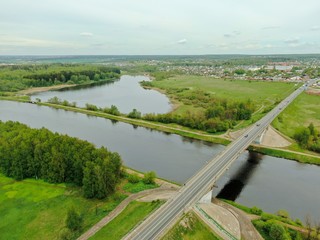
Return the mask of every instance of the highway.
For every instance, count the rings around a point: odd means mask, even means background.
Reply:
[[[306,89],[304,85],[296,90],[289,96],[280,103],[264,117],[253,125],[237,139],[230,144],[220,153],[216,157],[210,161],[191,178],[179,191],[175,197],[166,202],[163,206],[156,211],[140,225],[126,236],[123,239],[145,240],[158,239],[170,227],[171,227],[180,215],[191,207],[205,194],[209,191],[218,178],[222,176],[223,174],[238,157],[270,124],[295,98]],[[311,80],[308,85],[310,85],[316,80]]]

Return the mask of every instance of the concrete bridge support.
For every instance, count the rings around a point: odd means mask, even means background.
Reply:
[[[212,193],[213,193],[211,189],[210,191],[201,198],[198,202],[199,203],[211,203],[212,201]]]
[[[268,126],[262,133],[263,134],[261,134],[255,139],[253,143],[256,144],[261,144],[262,141],[267,130],[268,130]]]

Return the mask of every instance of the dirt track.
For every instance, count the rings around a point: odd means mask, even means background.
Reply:
[[[129,203],[133,201],[141,198],[148,197],[151,199],[159,199],[156,197],[164,195],[162,194],[167,194],[171,192],[170,197],[175,193],[177,188],[167,185],[162,185],[161,187],[154,189],[147,190],[134,194],[131,195],[121,202],[114,210],[101,220],[93,226],[86,232],[79,237],[78,240],[86,240],[93,236],[96,233],[116,217],[126,208]]]

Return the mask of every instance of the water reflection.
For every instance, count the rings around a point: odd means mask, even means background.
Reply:
[[[250,180],[253,174],[256,170],[262,159],[262,155],[258,153],[250,152],[249,151],[249,156],[247,161],[244,162],[242,166],[238,169],[228,182],[217,195],[216,197],[219,198],[235,201],[238,197],[244,188]]]
[[[110,120],[112,124],[112,125],[116,125],[119,121],[118,120],[110,119]]]
[[[60,92],[64,92],[72,90],[79,90],[88,89],[92,89],[96,87],[98,88],[100,86],[106,86],[116,84],[114,83],[118,81],[121,79],[116,79],[111,81],[102,81],[91,83],[92,84],[79,85],[68,87],[62,89],[52,90],[55,91]]]

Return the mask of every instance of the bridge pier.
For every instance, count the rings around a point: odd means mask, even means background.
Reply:
[[[255,139],[253,143],[256,144],[261,144],[262,141],[267,130],[268,130],[268,126],[262,133],[263,134],[261,134]]]
[[[212,199],[212,190],[211,190],[201,198],[198,202],[201,203],[211,203]]]

